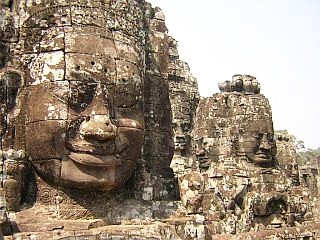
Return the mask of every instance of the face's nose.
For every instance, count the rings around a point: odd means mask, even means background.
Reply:
[[[85,139],[90,139],[102,141],[113,139],[116,137],[117,127],[111,122],[110,117],[110,107],[106,97],[103,92],[98,89],[97,88],[97,92],[94,98],[86,110],[89,110],[90,116],[85,121],[81,123],[79,131],[80,131],[80,136]]]
[[[110,120],[109,116],[105,115],[92,115],[85,121],[81,123],[80,128],[80,135],[85,139],[93,139],[97,140],[102,141],[113,139],[116,137],[117,129],[117,128]]]
[[[268,139],[267,134],[263,134],[261,139],[259,149],[268,150],[270,150],[272,146],[271,145],[271,144]]]

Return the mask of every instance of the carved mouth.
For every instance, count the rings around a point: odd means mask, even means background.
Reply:
[[[125,152],[128,148],[128,144],[122,144],[116,141],[102,142],[89,142],[83,139],[79,139],[74,141],[67,141],[67,147],[71,150],[68,156],[71,160],[84,165],[93,166],[99,166],[110,167],[120,165],[122,161],[121,162],[120,154]]]
[[[78,139],[74,141],[67,141],[67,146],[71,151],[75,152],[79,152],[91,154],[102,155],[112,155],[115,153],[116,149],[115,142],[113,141],[105,142],[101,143],[97,141],[95,142],[89,141],[91,142],[82,139]]]
[[[119,155],[114,156],[114,155],[104,155],[89,154],[83,153],[71,152],[68,156],[70,159],[74,161],[83,165],[93,166],[100,167],[113,167],[121,165],[122,163],[121,159],[118,157]]]
[[[270,159],[270,155],[269,154],[265,154],[261,153],[260,154],[256,154],[256,157],[263,159]]]
[[[67,148],[73,152],[78,152],[97,155],[113,155],[118,154],[124,151],[128,148],[128,143],[125,139],[117,138],[116,139],[107,141],[96,141],[92,140],[88,141],[84,139],[69,140],[66,143]]]
[[[264,153],[257,153],[255,157],[256,161],[262,163],[266,163],[270,162],[272,158],[270,154]]]
[[[258,150],[260,151],[256,152],[256,157],[266,159],[270,159],[271,157],[270,153],[266,151]]]

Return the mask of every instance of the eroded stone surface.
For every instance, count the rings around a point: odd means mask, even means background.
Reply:
[[[187,64],[179,59],[176,40],[168,36],[163,11],[142,0],[65,1],[25,0],[21,1],[1,1],[0,26],[0,124],[1,143],[0,235],[5,234],[7,239],[236,239],[291,239],[295,238],[314,239],[320,236],[318,220],[318,167],[308,166],[298,169],[293,142],[285,131],[274,133],[271,110],[267,98],[260,93],[260,84],[254,76],[235,74],[231,80],[219,84],[220,92],[209,98],[200,99],[196,81]]]

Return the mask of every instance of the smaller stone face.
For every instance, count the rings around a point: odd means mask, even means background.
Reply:
[[[253,122],[252,125],[249,125],[245,132],[240,135],[239,148],[239,152],[244,152],[248,160],[258,165],[263,166],[273,165],[275,149],[275,143],[272,130],[272,127],[268,126],[268,121],[259,120]]]
[[[289,134],[286,130],[279,130],[275,132],[276,143],[277,147],[277,157],[279,164],[279,166],[286,174],[291,180],[293,185],[299,185],[299,174],[297,158],[297,153],[295,148],[295,144],[293,139],[294,137],[290,135]]]
[[[200,168],[209,168],[210,162],[221,163],[232,162],[231,158],[245,157],[246,161],[262,167],[270,167],[275,166],[276,162],[275,156],[276,152],[275,141],[273,135],[273,128],[271,114],[271,109],[266,98],[262,95],[258,94],[247,94],[235,92],[223,92],[212,97],[204,99],[200,101],[197,113],[197,119],[193,133],[197,149],[197,153],[200,163]]]

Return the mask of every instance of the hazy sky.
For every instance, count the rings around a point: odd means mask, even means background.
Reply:
[[[166,17],[166,24],[169,30],[169,34],[178,40],[180,59],[188,62],[192,72],[198,80],[200,95],[206,97],[218,92],[217,82],[230,80],[233,74],[247,74],[255,76],[261,84],[261,92],[268,97],[273,111],[273,122],[276,130],[286,129],[300,140],[305,142],[306,147],[315,148],[320,147],[320,12],[320,0],[201,0],[197,1],[183,0],[149,0],[154,7],[159,6],[163,11]]]

